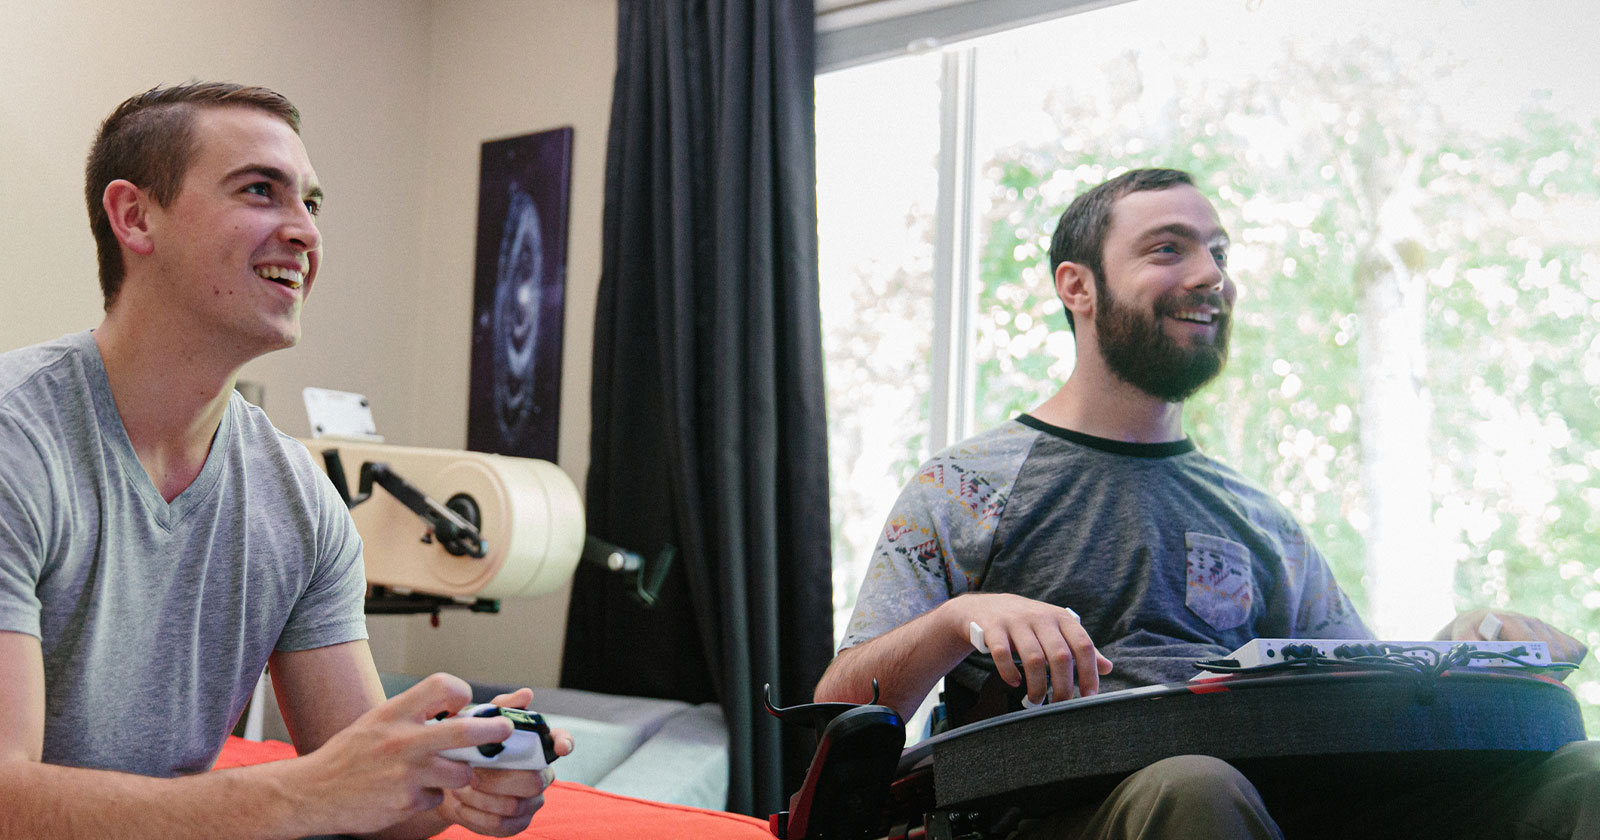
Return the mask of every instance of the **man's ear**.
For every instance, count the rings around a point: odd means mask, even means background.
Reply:
[[[137,254],[148,255],[154,251],[154,241],[151,235],[149,214],[154,201],[147,193],[127,180],[119,179],[109,182],[102,195],[103,207],[108,216],[113,233],[122,245]]]
[[[1058,297],[1072,314],[1074,323],[1093,323],[1096,302],[1094,297],[1095,287],[1092,271],[1085,265],[1073,262],[1062,262],[1055,270],[1055,286]]]

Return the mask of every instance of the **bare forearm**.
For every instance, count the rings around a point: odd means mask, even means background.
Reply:
[[[452,823],[440,816],[436,808],[419,813],[408,819],[380,831],[354,835],[367,840],[419,840],[433,837],[448,828]]]
[[[1059,694],[1058,699],[1098,693],[1100,676],[1110,673],[1114,664],[1099,652],[1074,611],[1065,607],[1006,593],[964,593],[892,631],[841,653],[819,682],[816,699],[862,703],[871,699],[871,680],[877,677],[884,692],[880,701],[906,715],[913,712],[935,683],[972,650],[968,628],[974,624],[985,633],[985,646],[998,675],[1011,686],[1025,685],[1033,703],[1043,703],[1048,685],[1075,687]],[[1014,657],[1023,663],[1019,671]]]
[[[54,766],[30,761],[0,763],[0,800],[7,804],[0,812],[0,840],[58,838],[135,840],[148,837],[177,840],[224,837],[255,839],[292,838],[338,830],[337,826],[319,825],[311,797],[302,796],[284,762],[173,779],[159,779],[114,772]]]
[[[959,618],[959,605],[951,600],[883,635],[845,650],[838,655],[820,680],[815,693],[815,701],[865,703],[872,699],[872,679],[878,679],[880,691],[879,702],[894,709],[904,717],[913,713],[935,684],[972,650],[964,634],[958,630],[966,625]]]

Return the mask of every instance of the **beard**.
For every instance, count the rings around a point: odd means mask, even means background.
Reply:
[[[1106,284],[1097,278],[1097,290],[1103,305],[1096,311],[1095,320],[1101,355],[1114,375],[1150,395],[1171,403],[1183,402],[1218,375],[1227,361],[1231,319],[1229,311],[1220,294],[1212,292],[1174,293],[1158,299],[1149,314],[1139,312],[1134,307],[1121,305],[1112,297]],[[1215,333],[1210,339],[1200,339],[1186,348],[1162,330],[1160,321],[1171,313],[1201,306],[1213,307],[1219,313],[1214,319]]]

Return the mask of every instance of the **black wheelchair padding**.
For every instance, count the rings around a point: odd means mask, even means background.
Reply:
[[[764,688],[764,705],[769,713],[790,725],[810,727],[817,733],[818,744],[800,790],[791,797],[788,809],[772,816],[768,825],[779,840],[866,840],[877,835],[905,739],[905,721],[891,708],[877,704],[879,689],[877,679],[872,680],[872,701],[866,704],[827,702],[778,707],[771,701],[771,685]]]
[[[1292,774],[1301,769],[1379,765],[1401,770],[1463,752],[1512,761],[1586,738],[1581,714],[1571,691],[1551,679],[1519,675],[1451,672],[1427,682],[1402,674],[1335,671],[1227,678],[1206,682],[1152,686],[1063,702],[1003,715],[948,731],[903,752],[898,766],[894,808],[1046,811],[1077,797],[1103,792],[1130,773],[1166,757],[1192,754],[1209,755],[1231,761],[1252,776],[1251,769]]]

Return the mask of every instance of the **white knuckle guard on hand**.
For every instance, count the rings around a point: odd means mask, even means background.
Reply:
[[[1478,626],[1478,633],[1485,641],[1495,641],[1499,639],[1504,624],[1493,612],[1487,614]]]
[[[988,653],[989,651],[985,638],[984,630],[975,620],[969,623],[969,640],[972,646],[980,653]]]

